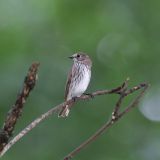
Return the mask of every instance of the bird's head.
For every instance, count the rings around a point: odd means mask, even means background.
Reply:
[[[90,60],[89,56],[81,52],[77,52],[79,53],[76,53],[69,57],[71,60],[72,58],[74,62],[81,62],[79,63]]]

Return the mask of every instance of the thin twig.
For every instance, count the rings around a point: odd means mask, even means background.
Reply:
[[[135,87],[134,87],[126,92],[126,96],[133,93],[133,92],[138,90],[142,88],[144,88],[132,102],[127,106],[125,110],[118,114],[119,119],[120,118],[125,114],[129,112],[132,108],[136,107],[139,102],[140,98],[142,97],[149,86],[149,84],[146,84],[144,83],[139,85]]]
[[[45,113],[40,116],[32,122],[17,135],[6,145],[0,154],[0,157],[2,157],[13,145],[29,132],[38,125],[41,121],[45,119],[51,115],[60,111],[62,108],[71,103],[74,103],[74,100],[71,100],[64,102],[60,104],[55,107],[54,107]],[[110,94],[119,94],[124,87],[124,85],[122,85],[118,87],[110,90],[104,90],[98,91],[91,93],[92,96],[88,95],[83,95],[80,97],[76,98],[76,101],[83,100],[93,99],[92,98],[93,95],[95,97],[96,96]]]
[[[135,91],[147,86],[147,84],[142,84],[133,88],[129,90],[127,90],[128,84],[128,80],[126,80],[122,85],[116,88],[109,90],[103,90],[94,92],[89,95],[82,95],[81,97],[77,98],[76,97],[76,101],[83,100],[87,100],[92,98],[96,96],[110,94],[119,94],[120,96],[120,98],[116,105],[116,106],[114,109],[114,117],[113,115],[110,121],[109,121],[102,127],[91,137],[79,147],[69,154],[65,159],[66,160],[71,158],[88,144],[92,141],[93,141],[107,129],[111,127],[110,126],[125,114],[125,113],[122,112],[122,114],[118,114],[121,103],[123,98],[128,95],[134,92]],[[70,101],[64,102],[51,109],[45,113],[40,116],[32,122],[16,136],[6,145],[4,146],[2,152],[1,150],[0,157],[1,157],[18,141],[25,135],[38,125],[39,123],[51,115],[55,113],[60,111],[63,107],[71,103],[75,103],[75,101],[73,100],[68,100]],[[127,113],[130,110],[126,108],[127,111],[123,111]]]
[[[2,157],[13,145],[25,135],[40,123],[40,122],[48,117],[59,110],[61,106],[62,107],[65,106],[66,103],[65,102],[63,103],[58,106],[51,109],[47,112],[43,114],[32,122],[17,135],[6,145],[0,154],[0,157]]]
[[[114,120],[115,116],[116,118],[118,114],[121,106],[122,100],[123,100],[125,96],[125,92],[126,92],[128,88],[128,84],[129,78],[125,79],[127,80],[122,84],[123,87],[119,93],[120,95],[120,97],[116,104],[114,108],[114,111],[112,113],[112,117]]]
[[[8,113],[6,119],[0,132],[0,152],[2,151],[8,142],[12,135],[17,121],[21,114],[22,114],[22,110],[26,101],[27,97],[28,97],[30,92],[34,87],[36,82],[37,76],[37,72],[39,64],[40,63],[33,63],[30,67],[28,71],[28,73],[26,77],[25,78],[24,83],[22,89],[18,95],[15,103],[12,107],[10,111]]]
[[[132,88],[133,89],[126,90],[121,94],[125,95],[122,97],[121,95],[114,108],[114,109],[112,117],[97,131],[90,137],[75,149],[67,155],[64,159],[65,160],[69,160],[75,156],[77,154],[89,144],[94,141],[102,134],[106,131],[114,124],[134,107],[136,106],[140,99],[143,95],[144,93],[147,89],[149,85],[144,83]],[[119,108],[122,102],[122,98],[123,100],[124,96],[126,96],[140,89],[143,88],[143,89],[139,94],[133,101],[130,105],[127,106],[123,112],[119,113],[118,114],[117,108]],[[115,111],[116,109],[116,114],[114,113]]]

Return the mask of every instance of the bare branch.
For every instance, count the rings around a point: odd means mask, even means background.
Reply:
[[[65,102],[64,102],[60,104],[55,107],[54,107],[45,113],[40,116],[32,122],[25,128],[16,136],[6,145],[0,154],[0,157],[2,157],[13,145],[29,132],[34,128],[42,121],[53,114],[58,112],[64,107],[69,104],[74,103],[76,102],[74,100],[70,100]],[[91,93],[92,96],[88,95],[83,95],[80,97],[76,98],[76,101],[83,100],[93,99],[92,98],[93,95],[95,97],[96,96],[110,94],[120,94],[120,93],[124,88],[125,87],[124,82],[122,85],[116,88],[109,90],[104,90],[98,91]]]
[[[120,95],[120,97],[114,108],[114,111],[112,113],[112,118],[118,117],[116,116],[118,115],[121,105],[123,98],[124,100],[125,94],[125,93],[127,90],[129,78],[125,79],[127,80],[122,84],[123,87],[119,93]]]
[[[37,76],[37,72],[39,64],[40,63],[33,63],[29,69],[28,72],[27,76],[25,78],[24,82],[23,87],[18,96],[17,97],[15,104],[13,105],[11,109],[8,113],[6,119],[0,132],[0,152],[2,151],[8,142],[8,141],[12,135],[17,121],[21,114],[22,114],[22,110],[26,101],[27,97],[28,97],[30,92],[34,87],[36,82]]]
[[[75,149],[64,158],[64,160],[68,160],[72,158],[77,154],[89,144],[94,141],[102,134],[110,128],[111,128],[111,126],[127,113],[134,107],[136,107],[136,106],[140,99],[143,95],[144,93],[147,89],[149,85],[145,83],[144,83],[127,90],[120,90],[122,91],[120,95],[120,97],[116,104],[114,108],[114,110],[112,114],[112,117],[99,129],[90,137]],[[122,101],[122,99],[126,96],[127,96],[132,93],[142,88],[144,89],[139,93],[139,94],[133,101],[131,104],[127,106],[123,112],[119,113],[119,109],[121,105]],[[126,86],[125,84],[124,86]]]
[[[107,122],[92,136],[73,151],[67,156],[66,155],[65,160],[67,160],[73,157],[74,156],[90,143],[99,137],[102,133],[108,129],[126,113],[138,103],[138,101],[142,95],[142,93],[126,108],[123,112],[119,113],[119,111],[123,98],[132,93],[142,88],[144,88],[143,92],[147,89],[148,85],[146,84],[141,84],[137,86],[130,89],[128,89],[128,79],[120,86],[116,88],[110,90],[106,90],[96,91],[92,93],[89,95],[83,95],[79,97],[74,100],[73,99],[62,103],[52,108],[48,111],[40,116],[32,122],[17,135],[9,142],[8,141],[11,136],[15,126],[16,122],[20,115],[22,111],[23,105],[25,102],[30,92],[33,88],[35,84],[37,71],[39,64],[35,63],[30,68],[28,74],[25,79],[23,88],[17,99],[15,104],[9,113],[4,124],[4,126],[1,133],[0,134],[0,146],[2,146],[0,152],[0,157],[1,157],[18,141],[29,132],[34,128],[42,121],[53,114],[58,112],[64,107],[72,103],[72,104],[80,100],[86,100],[91,99],[96,96],[111,94],[116,94],[120,95],[120,97],[116,104],[114,109],[113,111],[112,118]]]

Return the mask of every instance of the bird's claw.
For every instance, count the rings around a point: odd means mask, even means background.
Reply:
[[[84,93],[84,95],[91,96],[89,97],[94,98],[94,95],[91,93]]]

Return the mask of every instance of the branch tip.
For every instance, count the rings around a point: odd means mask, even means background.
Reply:
[[[28,72],[24,80],[23,86],[21,91],[18,95],[14,105],[12,107],[7,114],[7,116],[4,123],[2,128],[0,132],[0,153],[2,152],[4,148],[7,144],[9,140],[12,136],[14,129],[18,119],[21,115],[22,114],[22,110],[31,90],[33,90],[34,86],[35,86],[38,68],[40,64],[41,63],[35,62],[29,67]]]

